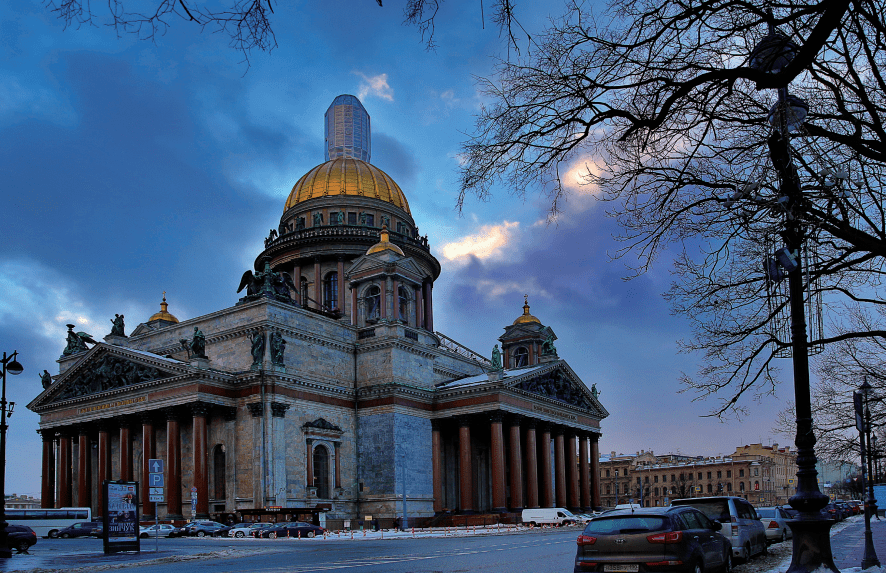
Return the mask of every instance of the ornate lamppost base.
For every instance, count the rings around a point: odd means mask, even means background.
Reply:
[[[793,536],[792,562],[786,573],[811,573],[819,569],[829,570],[835,573],[840,573],[834,562],[830,542],[830,530],[835,521],[828,519],[801,519],[788,520]]]

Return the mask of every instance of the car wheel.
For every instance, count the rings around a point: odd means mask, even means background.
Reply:
[[[70,538],[70,535],[67,533],[63,533],[59,535],[59,537],[65,539]]]
[[[314,538],[315,536],[315,532],[313,531],[308,531],[306,534],[307,537],[310,538]]]
[[[275,532],[270,532],[268,536],[271,539],[276,539],[277,537],[277,533]]]
[[[50,539],[54,539],[58,538],[58,529],[53,529],[53,530],[49,532],[49,537]]]
[[[206,533],[203,531],[199,531],[198,533],[197,531],[197,536],[200,537],[205,537]]]
[[[245,537],[245,533],[241,531],[239,531],[235,533],[235,537],[240,538],[241,538]]]
[[[723,568],[723,573],[731,573],[733,569],[734,564],[733,563],[731,552],[731,547],[727,553],[726,557],[726,561]]]
[[[537,526],[536,522],[532,521],[528,524],[533,528]]]
[[[142,533],[139,537],[143,539],[144,539],[148,538],[148,534],[146,533]]]

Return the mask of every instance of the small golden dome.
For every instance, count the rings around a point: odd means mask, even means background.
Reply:
[[[364,161],[349,157],[339,157],[316,166],[300,178],[293,188],[285,204],[284,212],[301,202],[315,198],[340,195],[369,197],[388,202],[411,214],[405,195],[391,177],[376,167]]]
[[[528,303],[528,295],[524,295],[523,315],[519,316],[513,323],[513,325],[530,323],[534,323],[541,324],[540,320],[529,313],[530,306]]]
[[[168,304],[165,297],[165,290],[164,292],[162,301],[160,305],[161,306],[161,310],[150,317],[149,322],[157,320],[163,320],[174,323],[178,323],[179,321],[176,317],[168,312]]]
[[[370,247],[366,254],[368,255],[388,250],[394,251],[396,253],[401,256],[405,256],[403,251],[396,245],[390,242],[389,238],[390,238],[386,225],[383,225],[381,232],[381,238],[380,242]]]

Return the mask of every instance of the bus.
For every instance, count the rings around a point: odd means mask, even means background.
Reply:
[[[10,524],[27,526],[33,529],[38,536],[55,538],[60,530],[79,522],[88,522],[92,520],[91,507],[67,507],[55,509],[5,509],[6,520]]]

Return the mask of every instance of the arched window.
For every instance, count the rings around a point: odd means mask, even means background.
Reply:
[[[303,307],[308,307],[308,281],[303,275],[300,279],[299,291],[300,303]]]
[[[313,455],[314,485],[317,489],[317,497],[323,499],[330,499],[329,477],[330,473],[329,468],[330,457],[327,449],[324,445],[319,445],[314,448]]]
[[[323,301],[324,307],[328,310],[335,310],[338,306],[338,272],[333,271],[326,274],[323,285]]]
[[[222,500],[226,498],[226,457],[224,445],[219,444],[214,447],[213,456],[213,499]]]
[[[408,310],[409,300],[408,289],[401,285],[398,288],[398,300],[399,306],[398,310],[399,314],[399,319],[407,323],[409,322],[408,317],[409,313]]]
[[[739,482],[739,490],[740,492],[744,492],[745,490],[745,483],[743,482]]]
[[[366,289],[366,294],[363,298],[363,301],[366,306],[366,321],[375,321],[381,318],[381,289],[374,285]]]
[[[529,353],[526,347],[521,346],[516,349],[514,353],[514,367],[516,368],[523,367],[528,365]]]

